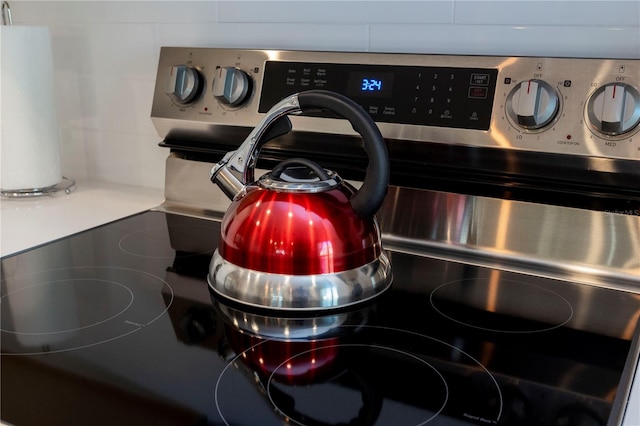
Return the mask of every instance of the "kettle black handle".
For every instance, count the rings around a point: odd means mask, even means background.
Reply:
[[[211,181],[216,183],[229,198],[233,199],[241,193],[247,184],[254,181],[254,170],[261,147],[271,138],[287,133],[292,128],[286,115],[297,114],[317,110],[329,110],[348,120],[355,131],[363,137],[365,151],[368,157],[368,164],[364,181],[361,187],[350,199],[350,203],[355,212],[362,217],[372,217],[380,207],[384,200],[389,182],[389,160],[385,142],[374,120],[355,102],[346,96],[326,90],[311,90],[291,95],[280,101],[269,110],[263,119],[250,133],[237,150],[229,152],[211,170],[210,175]]]
[[[335,92],[323,90],[311,90],[298,93],[299,106],[302,112],[325,109],[331,111],[348,120],[355,131],[362,136],[364,143],[364,149],[368,157],[368,164],[364,181],[359,190],[352,196],[350,203],[355,212],[362,217],[371,217],[376,213],[382,204],[386,195],[390,174],[388,152],[385,142],[375,122],[363,108],[351,99]]]
[[[310,170],[322,181],[326,181],[330,180],[330,176],[320,165],[313,161],[307,159],[301,158],[291,158],[284,160],[274,167],[271,172],[271,176],[274,178],[280,178],[283,173],[290,167],[293,165],[303,166]]]

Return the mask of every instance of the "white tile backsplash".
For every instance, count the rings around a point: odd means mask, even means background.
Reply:
[[[585,0],[554,1],[540,0],[507,0],[499,1],[461,0],[367,1],[271,0],[170,1],[11,1],[14,24],[48,25],[52,30],[64,175],[159,188],[164,186],[164,160],[169,151],[157,146],[159,141],[149,117],[159,50],[164,45],[356,51],[411,52],[426,53],[640,58],[640,2],[636,0],[607,1]]]
[[[372,25],[370,37],[372,51],[447,54],[477,54],[505,56],[540,56],[612,58],[625,57],[640,58],[640,27],[628,27],[618,28],[602,26],[540,26],[474,25],[406,25],[399,27],[395,25]]]
[[[298,23],[302,22],[311,23],[401,23],[453,23],[454,2],[449,0],[417,1],[413,0],[379,1],[348,0],[340,1],[307,0],[297,1],[286,0],[282,1],[232,1],[227,0],[219,2],[219,17],[221,22],[247,22]]]
[[[474,1],[464,0],[455,2],[455,24],[490,24],[519,26],[524,25],[534,25],[567,27],[568,26],[637,26],[640,19],[640,2],[635,0],[616,0],[604,1],[582,0],[559,1],[539,0],[511,1]]]
[[[106,75],[115,76],[124,75],[129,77],[146,78],[152,77],[156,70],[159,51],[158,40],[158,23],[109,23],[75,24],[55,23],[52,28],[56,69],[63,69],[83,75],[101,76]]]
[[[55,1],[48,8],[48,17],[52,22],[89,23],[147,23],[172,22],[189,24],[195,22],[212,22],[217,21],[217,3],[212,1],[124,1]],[[41,2],[28,2],[32,3],[43,3]]]
[[[159,138],[157,136],[143,135],[113,131],[102,131],[87,129],[65,128],[61,130],[62,141],[61,145],[63,174],[79,180],[95,180],[139,186],[158,188],[163,187],[165,161],[167,154],[166,150],[158,147]]]
[[[66,124],[72,127],[103,131],[115,131],[123,133],[146,135],[156,135],[155,130],[149,118],[152,100],[148,93],[153,93],[154,81],[129,78],[125,76],[81,76],[70,84],[77,85],[77,91],[82,94],[90,92],[94,95],[90,97],[80,96],[78,103],[70,102],[61,102],[58,106],[60,115],[67,118]]]
[[[88,132],[88,139],[92,145],[89,151],[92,155],[93,165],[91,172],[96,179],[110,182],[151,187],[163,187],[164,181],[164,171],[165,161],[168,151],[157,146],[158,138],[150,136],[125,133],[101,131],[97,132]],[[162,185],[158,185],[160,181]]]
[[[360,51],[368,50],[369,40],[369,26],[362,24],[280,23],[225,23],[205,24],[201,23],[185,26],[178,24],[160,24],[160,45],[178,46],[242,48],[312,50]]]

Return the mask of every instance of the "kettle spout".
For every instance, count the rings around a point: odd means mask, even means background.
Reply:
[[[232,200],[244,191],[245,187],[245,183],[238,179],[229,167],[228,158],[230,152],[227,156],[213,167],[210,174],[211,181],[219,186],[219,187],[228,198]]]

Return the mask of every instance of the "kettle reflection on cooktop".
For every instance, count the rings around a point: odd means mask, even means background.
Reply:
[[[496,380],[486,368],[463,350],[433,337],[375,324],[376,305],[366,306],[358,310],[325,316],[305,318],[272,317],[240,311],[219,302],[214,302],[218,313],[222,316],[227,345],[222,355],[230,361],[216,383],[216,405],[226,424],[242,424],[249,420],[241,413],[227,408],[239,390],[238,385],[241,379],[257,388],[252,392],[247,392],[243,400],[250,406],[264,407],[263,403],[251,400],[266,399],[272,407],[266,406],[264,415],[273,409],[289,422],[305,425],[356,424],[426,424],[441,416],[448,416],[451,409],[458,408],[449,402],[452,397],[466,399],[465,414],[468,418],[484,419],[489,424],[497,424],[502,410],[502,396]],[[250,414],[262,418],[259,407]]]

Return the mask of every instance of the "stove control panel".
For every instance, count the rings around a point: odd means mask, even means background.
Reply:
[[[481,130],[489,130],[498,70],[489,68],[471,68],[440,66],[408,66],[279,61],[270,61],[265,64],[264,81],[260,95],[258,113],[264,113],[279,100],[293,93],[316,88],[335,91],[348,96],[359,103],[378,123],[389,123]]]
[[[339,92],[358,102],[375,120],[384,136],[390,139],[419,141],[621,159],[640,160],[640,59],[594,59],[436,55],[187,48],[166,47],[161,49],[152,110],[152,119],[160,136],[170,138],[197,138],[205,141],[226,126],[253,128],[258,124],[272,105],[290,94],[306,90],[323,89]],[[335,134],[354,134],[347,121],[319,113],[313,116],[293,117],[294,130]]]

